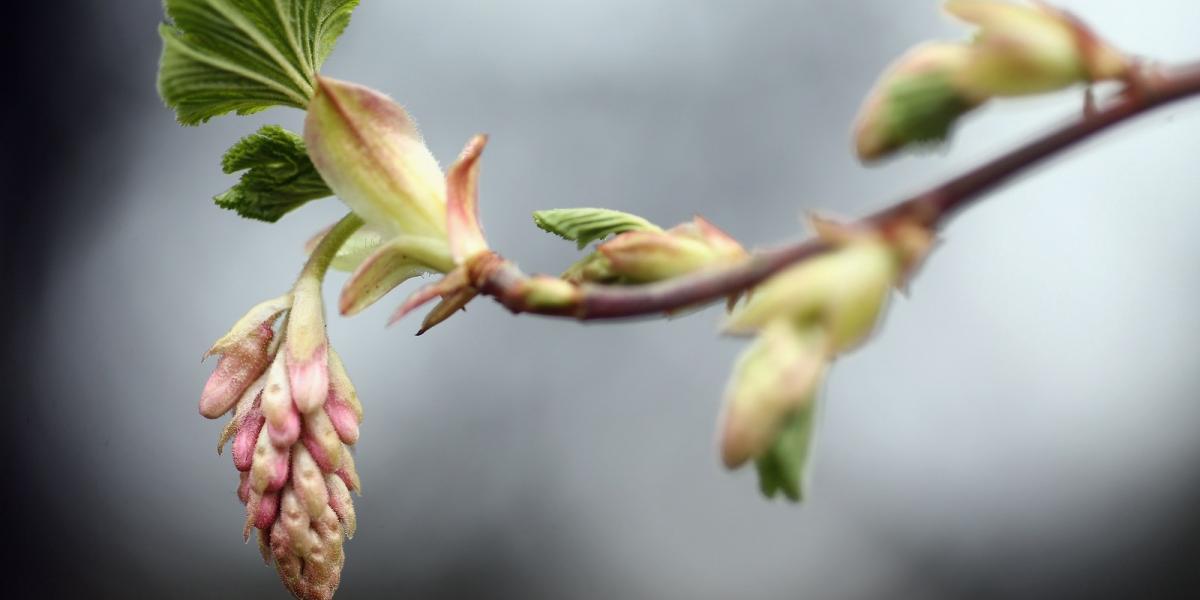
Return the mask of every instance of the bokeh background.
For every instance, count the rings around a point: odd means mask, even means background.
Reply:
[[[762,499],[752,472],[726,473],[717,463],[713,432],[725,378],[742,342],[715,336],[716,308],[676,320],[587,326],[508,314],[485,300],[418,340],[415,319],[385,329],[386,316],[405,290],[353,320],[332,318],[330,330],[368,409],[357,457],[366,492],[357,502],[360,532],[350,544],[341,598],[573,598],[752,599],[1190,597],[1200,594],[1199,335],[1200,105],[1165,109],[1069,153],[957,218],[907,298],[896,301],[875,342],[839,362],[828,384],[809,499],[801,507]],[[285,109],[181,129],[155,95],[157,1],[27,3],[3,37],[8,72],[0,137],[5,179],[2,221],[5,417],[5,597],[286,598],[274,574],[240,538],[242,512],[230,459],[212,451],[220,425],[198,417],[195,400],[211,368],[196,359],[246,308],[287,288],[302,262],[301,243],[344,210],[334,199],[315,203],[271,226],[239,219],[208,200],[233,182],[217,168],[221,151],[263,122],[301,128],[301,113]],[[1079,111],[1081,93],[997,103],[969,119],[948,148],[865,170],[849,153],[848,128],[861,98],[885,63],[919,40],[966,34],[938,14],[935,2],[643,0],[365,0],[324,73],[386,90],[415,113],[435,154],[448,163],[472,132],[492,133],[482,178],[482,213],[492,243],[531,271],[556,272],[574,258],[573,246],[535,230],[528,215],[539,208],[597,205],[633,211],[668,225],[701,213],[752,246],[796,238],[806,209],[860,215],[993,155]],[[1200,56],[1200,3],[1187,0],[1065,1],[1121,46],[1168,61]]]

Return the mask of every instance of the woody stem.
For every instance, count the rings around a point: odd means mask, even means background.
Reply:
[[[1127,87],[1119,97],[1103,108],[1089,111],[1080,119],[934,187],[861,219],[857,225],[883,230],[905,222],[936,228],[945,224],[949,217],[983,198],[986,194],[1061,152],[1111,127],[1173,102],[1200,95],[1200,62],[1159,70],[1143,70]],[[745,261],[733,266],[708,270],[658,283],[638,286],[581,285],[576,301],[568,306],[536,306],[526,302],[520,288],[527,277],[511,263],[505,262],[492,270],[480,287],[480,292],[492,296],[511,311],[575,318],[581,320],[613,319],[657,315],[680,308],[712,302],[746,290],[793,264],[833,249],[832,245],[820,239],[811,239],[755,252]]]

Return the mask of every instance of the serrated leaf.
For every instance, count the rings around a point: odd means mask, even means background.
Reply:
[[[225,113],[248,114],[279,105],[304,108],[314,93],[316,73],[347,25],[358,0],[165,0],[165,12],[170,21],[159,28],[164,45],[159,69],[158,90],[165,103],[176,111],[180,123],[193,126]]]
[[[571,208],[536,211],[532,215],[536,225],[541,229],[577,243],[577,248],[582,249],[593,241],[601,240],[610,235],[631,231],[642,230],[661,232],[661,228],[638,216],[620,211],[598,208]]]
[[[239,182],[230,189],[214,198],[215,202],[223,208],[233,210],[245,217],[274,223],[285,214],[311,200],[331,196],[332,192],[323,180],[307,155],[304,143],[299,136],[278,126],[265,126],[253,134],[242,139],[227,151],[222,160],[222,169],[228,174],[244,171]]]
[[[770,450],[756,460],[756,466],[759,478],[760,489],[766,497],[773,498],[781,491],[790,501],[797,502],[803,498],[804,477],[809,457],[814,423],[815,397],[796,412],[777,438]]]

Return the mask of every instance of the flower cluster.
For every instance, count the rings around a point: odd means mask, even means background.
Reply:
[[[977,26],[977,32],[969,42],[930,42],[917,46],[897,60],[882,76],[861,108],[854,127],[857,155],[864,161],[876,160],[910,145],[944,140],[958,118],[993,97],[1039,94],[1081,83],[1130,78],[1134,66],[1132,61],[1096,36],[1087,26],[1073,16],[1043,4],[1023,5],[995,0],[947,0],[944,8],[953,16]]]
[[[337,225],[318,247],[290,293],[255,306],[205,354],[221,356],[201,395],[200,413],[214,419],[233,410],[233,417],[219,436],[218,453],[232,439],[232,459],[241,476],[237,494],[246,507],[245,539],[256,528],[265,560],[273,560],[281,578],[292,594],[304,599],[331,599],[339,581],[344,560],[343,537],[352,538],[357,523],[350,492],[361,488],[349,447],[357,442],[363,409],[340,357],[329,347],[319,286],[335,249],[359,222],[352,216]]]

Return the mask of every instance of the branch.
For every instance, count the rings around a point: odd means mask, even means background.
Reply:
[[[1053,156],[1113,126],[1175,101],[1200,95],[1200,61],[1165,70],[1142,68],[1139,74],[1111,104],[1101,109],[1086,111],[1083,118],[952,179],[862,219],[856,225],[886,231],[892,226],[905,222],[936,228],[945,224],[949,217],[979,200],[987,193]],[[528,301],[525,291],[532,280],[509,261],[487,261],[489,268],[477,270],[476,284],[481,293],[492,296],[512,312],[572,317],[581,320],[616,319],[660,314],[729,297],[752,287],[793,264],[832,249],[833,245],[819,238],[754,252],[745,262],[731,267],[717,268],[659,283],[635,286],[582,284],[571,303],[534,304]]]

